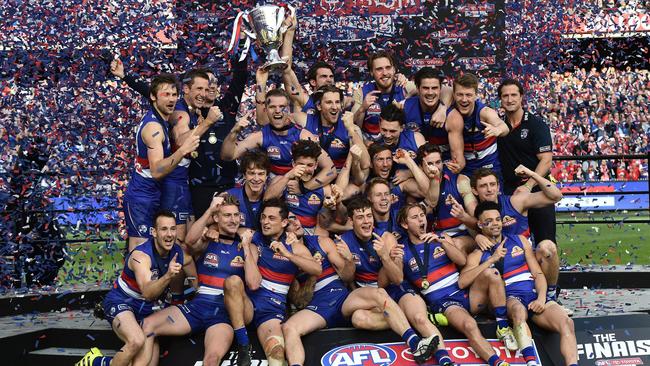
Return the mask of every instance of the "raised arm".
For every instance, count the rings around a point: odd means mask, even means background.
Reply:
[[[339,239],[336,243],[331,239],[326,237],[319,237],[319,243],[322,249],[326,252],[328,259],[344,282],[349,282],[354,279],[355,267],[353,257],[347,245]]]
[[[192,135],[171,155],[166,158],[164,156],[163,142],[165,138],[165,134],[161,125],[157,123],[147,123],[140,133],[147,148],[147,155],[152,176],[154,179],[159,180],[163,178],[174,170],[185,156],[195,150],[199,144],[199,136]]]
[[[260,131],[255,132],[246,137],[243,141],[237,143],[237,137],[240,132],[248,122],[242,118],[237,123],[226,137],[222,145],[221,154],[221,158],[225,161],[231,161],[240,158],[246,151],[253,150],[260,147],[262,144],[262,132]]]
[[[351,146],[359,146],[360,151],[359,158],[360,169],[369,169],[371,165],[370,157],[368,151],[364,142],[361,130],[354,122],[354,114],[351,112],[345,111],[342,117],[342,120],[347,131],[351,139]]]
[[[246,287],[253,291],[259,289],[262,279],[262,277],[257,264],[259,255],[258,249],[255,245],[251,243],[253,232],[249,230],[245,230],[240,236],[242,240],[241,243],[244,254],[244,267]]]
[[[507,124],[499,117],[497,112],[493,108],[486,107],[481,110],[480,115],[481,122],[484,126],[483,132],[486,138],[493,137],[506,136],[510,131]]]
[[[137,283],[142,292],[142,296],[148,301],[154,301],[161,295],[168,286],[170,282],[182,270],[182,264],[177,263],[178,254],[175,254],[169,264],[167,272],[156,280],[152,280],[151,263],[149,256],[138,250],[136,250],[131,253],[128,266],[134,271]]]
[[[483,253],[479,250],[475,250],[468,255],[466,264],[461,273],[458,282],[459,287],[464,288],[468,288],[482,271],[490,267],[504,257],[507,251],[503,246],[503,241],[495,250],[493,254],[484,263],[479,263]]]
[[[448,168],[454,173],[458,174],[464,168],[466,163],[464,155],[463,121],[462,117],[458,111],[454,109],[448,114],[445,126],[448,133],[448,137],[451,153],[451,161],[447,163]]]
[[[560,201],[563,196],[559,188],[547,179],[535,172],[534,172],[522,165],[520,165],[515,169],[515,173],[519,176],[526,177],[535,181],[540,188],[540,191],[532,193],[531,192],[521,191],[511,197],[511,202],[517,211],[524,213],[531,208],[539,208],[554,204]]]

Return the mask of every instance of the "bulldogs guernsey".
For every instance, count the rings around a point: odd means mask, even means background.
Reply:
[[[373,141],[377,141],[379,139],[380,135],[379,125],[381,109],[386,106],[392,103],[393,101],[400,102],[405,99],[406,91],[402,86],[393,85],[392,89],[387,93],[383,93],[379,95],[375,103],[366,110],[362,126],[362,131]],[[364,85],[362,89],[362,102],[368,93],[378,90],[375,82],[371,82]]]
[[[378,273],[382,266],[382,262],[372,245],[372,238],[366,242],[361,242],[359,238],[355,235],[354,230],[349,230],[342,235],[341,239],[348,245],[349,249],[352,254],[355,265],[355,271],[354,282],[360,287],[378,287]],[[373,232],[379,235],[383,235],[383,231],[374,228]]]
[[[405,128],[417,132],[421,132],[427,141],[436,145],[441,149],[443,161],[450,159],[449,149],[448,134],[444,126],[437,128],[433,127],[430,123],[433,113],[431,112],[423,112],[418,95],[407,98],[405,101],[403,110],[405,115]]]
[[[317,219],[318,213],[322,207],[325,198],[324,189],[321,187],[314,190],[309,190],[300,195],[290,194],[285,188],[284,197],[290,212],[294,213],[308,235],[313,235],[317,224]]]
[[[458,284],[459,273],[455,263],[450,260],[441,244],[437,242],[427,244],[423,243],[410,243],[408,236],[405,236],[400,242],[404,247],[404,256],[403,258],[405,279],[418,288],[428,304],[434,304],[447,297],[460,291]],[[423,284],[423,277],[418,262],[422,263],[422,267],[426,267],[426,279],[429,285]],[[416,259],[415,255],[419,256],[420,260]]]
[[[532,293],[535,289],[535,285],[534,280],[527,263],[525,254],[524,245],[518,235],[508,234],[503,233],[504,243],[503,245],[506,250],[506,254],[502,260],[494,265],[502,274],[505,285],[506,293],[519,292],[517,293],[528,292]],[[496,245],[490,249],[492,250],[484,251],[481,258],[481,263],[485,262],[493,254],[493,250],[499,246]]]
[[[225,192],[237,198],[239,202],[239,206],[241,218],[240,225],[242,227],[250,228],[255,230],[259,224],[259,216],[260,210],[263,200],[263,192],[258,201],[251,202],[248,198],[245,192],[245,186],[231,188]]]
[[[485,127],[481,122],[480,117],[480,112],[486,106],[478,100],[476,100],[473,113],[468,117],[463,116],[463,121],[464,153],[466,161],[466,165],[462,173],[471,177],[474,171],[482,167],[491,169],[495,171],[500,175],[500,163],[497,150],[497,141],[496,137],[485,138],[483,131]]]
[[[446,233],[452,237],[463,236],[469,235],[466,226],[458,219],[454,217],[451,213],[452,206],[447,204],[446,201],[447,196],[451,195],[457,202],[462,203],[463,201],[462,197],[457,187],[457,181],[458,175],[451,172],[444,168],[443,173],[442,185],[440,188],[440,193],[436,209],[437,215],[435,222],[434,231],[439,232]]]
[[[197,296],[222,296],[225,278],[235,275],[244,278],[244,252],[240,245],[238,237],[232,244],[210,241],[203,255],[197,260],[197,270],[199,287]]]
[[[181,248],[178,244],[174,244],[167,256],[163,259],[156,250],[153,239],[149,238],[148,240],[138,246],[131,252],[127,255],[122,273],[114,283],[113,287],[104,300],[104,307],[107,318],[110,322],[120,313],[124,311],[129,311],[133,312],[137,319],[141,320],[153,312],[153,308],[154,302],[146,300],[142,295],[142,292],[137,282],[135,272],[128,265],[131,256],[133,252],[138,251],[142,252],[150,258],[150,268],[152,275],[152,280],[156,280],[163,276],[167,272],[170,261],[175,255],[177,263],[183,265],[183,252]]]
[[[417,155],[418,147],[415,139],[415,135],[413,131],[408,129],[404,129],[400,134],[398,142],[396,145],[387,145],[390,149],[393,155],[398,149],[402,149],[406,151],[410,154],[411,158],[415,159]],[[393,165],[395,170],[405,170],[409,168],[406,165],[394,163]]]
[[[526,237],[530,237],[530,230],[528,221],[528,217],[523,215],[513,207],[510,200],[512,196],[500,194],[502,195],[498,195],[498,201],[500,208],[500,212],[502,217],[503,229],[503,234],[522,235]]]
[[[165,177],[165,180],[172,183],[188,185],[190,159],[186,157],[184,157],[175,169]],[[190,108],[183,97],[176,103],[175,111],[186,112],[189,116],[189,129],[195,128],[198,124],[198,114],[190,111]],[[173,152],[180,147],[174,143]],[[172,121],[173,124],[177,121]]]
[[[318,111],[313,111],[312,113],[308,113],[305,128],[316,136],[318,136],[320,145],[324,151],[326,151],[333,161],[336,168],[339,170],[344,166],[350,147],[350,137],[340,116],[335,125],[328,127],[324,127],[321,122],[320,114],[316,114]]]
[[[287,136],[279,135],[272,130],[270,125],[266,125],[262,127],[262,150],[266,151],[267,155],[271,162],[271,172],[276,175],[283,175],[292,169],[292,155],[291,150],[292,144],[300,139],[301,128],[293,124],[292,124],[287,131]]]

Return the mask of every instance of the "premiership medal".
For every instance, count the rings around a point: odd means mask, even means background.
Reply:
[[[421,286],[423,290],[427,290],[429,288],[430,284],[427,279],[423,279],[421,283]]]
[[[210,133],[210,136],[208,138],[208,142],[211,144],[216,144],[217,142],[217,136],[216,138],[215,133]]]

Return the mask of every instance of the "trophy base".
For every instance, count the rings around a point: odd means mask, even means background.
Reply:
[[[287,62],[280,60],[276,60],[278,61],[269,61],[262,65],[262,69],[266,71],[284,71],[288,66]]]

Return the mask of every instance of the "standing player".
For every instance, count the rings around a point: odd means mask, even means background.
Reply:
[[[288,210],[286,204],[277,198],[263,202],[260,221],[261,231],[254,234],[252,242],[257,248],[251,251],[260,273],[256,278],[246,282],[247,290],[242,279],[231,275],[225,282],[225,303],[239,345],[238,365],[250,365],[250,344],[245,326],[252,314],[252,321],[267,358],[269,366],[283,365],[285,361],[285,348],[281,325],[286,316],[286,299],[289,288],[300,268],[310,275],[321,275],[321,265],[313,259],[308,249],[292,234],[287,234],[286,229],[288,222]]]
[[[226,193],[234,196],[238,199],[240,207],[240,212],[242,216],[241,226],[259,231],[259,218],[260,210],[267,184],[267,180],[270,169],[270,162],[266,154],[258,150],[254,150],[244,153],[240,160],[240,170],[244,181],[242,186],[229,189]]]
[[[378,141],[384,144],[390,148],[394,155],[398,149],[400,149],[410,154],[412,158],[416,157],[418,148],[425,143],[425,139],[421,133],[413,131],[404,127],[404,112],[393,103],[382,108],[380,115],[380,121],[379,125],[380,131],[380,136]],[[400,171],[407,168],[401,164],[396,164],[395,169]]]
[[[92,348],[76,366],[126,366],[141,359],[148,360],[151,356],[151,351],[146,354],[143,350],[146,337],[140,325],[144,318],[153,313],[154,302],[162,296],[172,280],[178,276],[181,271],[193,266],[191,257],[184,258],[183,251],[176,241],[176,226],[174,214],[167,211],[160,211],[154,215],[154,226],[151,237],[128,254],[125,260],[124,269],[111,290],[106,296],[103,303],[106,317],[117,336],[126,343],[113,358],[103,356],[97,348]]]
[[[523,109],[522,103],[524,94],[523,86],[516,79],[505,79],[499,87],[498,92],[502,107],[505,111],[505,121],[510,127],[512,132],[497,140],[504,182],[503,192],[512,196],[516,190],[525,190],[529,192],[539,192],[541,188],[534,179],[526,179],[515,174],[515,170],[520,164],[545,178],[549,177],[552,160],[552,139],[548,125],[538,116]],[[540,254],[549,265],[558,266],[555,271],[546,271],[547,277],[549,299],[555,299],[555,293],[559,272],[559,259],[557,250],[555,205],[549,205],[541,207],[528,209],[528,214],[530,229],[535,245],[535,251]]]
[[[455,106],[449,113],[446,121],[446,125],[451,153],[451,161],[446,164],[453,173],[461,173],[471,176],[475,170],[482,167],[492,169],[500,175],[500,165],[497,151],[496,138],[508,134],[509,130],[507,125],[500,119],[496,111],[486,106],[477,99],[478,87],[478,78],[472,74],[466,73],[454,79],[453,91]]]
[[[567,366],[577,366],[577,347],[574,326],[573,322],[562,308],[554,301],[546,302],[546,281],[536,259],[531,245],[527,238],[521,235],[502,233],[502,223],[499,205],[493,202],[486,201],[479,204],[475,212],[482,234],[490,239],[493,243],[492,249],[484,252],[477,250],[468,257],[467,264],[464,270],[470,271],[474,268],[488,268],[493,266],[499,270],[505,282],[505,289],[507,298],[508,314],[514,324],[514,333],[521,351],[529,366],[536,365],[535,358],[535,353],[526,321],[529,318],[540,327],[560,334],[560,350]],[[494,252],[498,260],[494,261]]]
[[[199,143],[199,136],[191,134],[178,149],[172,153],[170,138],[168,134],[169,121],[178,99],[175,76],[164,74],[155,77],[150,86],[150,96],[151,108],[142,120],[136,133],[136,152],[135,167],[125,193],[123,203],[128,236],[128,246],[130,251],[150,237],[153,224],[153,214],[159,209],[161,196],[161,180],[175,169],[186,154],[190,153],[196,149]]]

